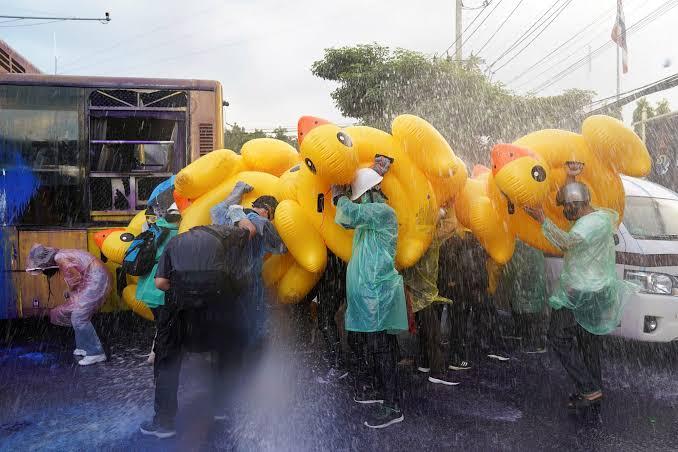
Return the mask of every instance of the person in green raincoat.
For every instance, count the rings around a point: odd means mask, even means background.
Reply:
[[[337,207],[335,219],[336,223],[346,228],[354,229],[352,256],[348,264],[346,285],[347,293],[346,330],[350,332],[352,348],[361,350],[361,360],[365,365],[359,367],[359,379],[364,375],[373,379],[373,388],[366,390],[364,386],[359,387],[354,400],[359,403],[379,403],[379,409],[363,424],[372,428],[382,428],[402,421],[404,417],[399,406],[399,394],[397,370],[398,352],[397,337],[393,334],[408,329],[406,305],[402,276],[395,269],[395,260],[398,226],[395,211],[385,203],[386,198],[380,189],[380,184],[392,161],[385,157],[377,156],[373,167],[358,170],[351,185],[351,195],[349,200],[347,186],[332,186],[333,201]]]
[[[458,385],[447,376],[447,364],[446,360],[449,353],[449,347],[444,346],[449,343],[449,332],[450,322],[448,305],[452,301],[439,294],[438,281],[440,250],[442,243],[453,235],[456,227],[456,219],[450,206],[445,206],[439,214],[432,243],[424,254],[415,265],[404,270],[404,279],[407,299],[415,316],[419,348],[419,353],[417,367],[420,372],[429,373],[428,381],[435,384]]]
[[[147,220],[162,230],[166,231],[163,240],[157,243],[157,248],[155,256],[155,263],[151,271],[147,274],[140,277],[138,283],[135,295],[137,299],[147,305],[153,313],[157,320],[159,308],[165,305],[165,292],[156,288],[154,279],[157,270],[160,257],[164,251],[166,246],[172,238],[178,234],[178,228],[181,217],[176,204],[174,202],[168,209],[163,217],[157,218],[154,213],[147,216]],[[153,348],[149,355],[148,362],[152,363],[154,359],[155,355]]]
[[[524,352],[529,353],[545,353],[544,332],[546,300],[546,289],[545,258],[543,252],[517,239],[515,249],[511,259],[503,268],[501,274],[497,293],[509,300],[512,314],[516,327],[516,335],[523,340]]]
[[[590,205],[591,197],[587,186],[579,182],[571,181],[559,189],[556,200],[558,205],[563,207],[564,216],[575,224],[566,233],[543,215],[543,210],[525,207],[525,211],[542,225],[542,230],[547,239],[564,253],[563,266],[558,285],[548,301],[553,310],[548,334],[550,342],[566,371],[575,384],[577,392],[570,395],[568,407],[573,410],[591,407],[598,408],[602,400],[602,376],[600,358],[600,335],[608,334],[619,325],[626,295],[634,289],[616,275],[614,232],[618,219],[618,213],[607,209],[595,209]]]

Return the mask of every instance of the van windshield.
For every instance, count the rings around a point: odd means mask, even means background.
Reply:
[[[671,240],[678,239],[678,200],[672,200],[659,198],[643,197],[626,197],[626,204],[623,223],[626,227],[632,236],[638,239],[655,240]]]

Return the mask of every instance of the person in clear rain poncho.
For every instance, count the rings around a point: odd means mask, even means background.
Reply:
[[[84,357],[79,361],[79,365],[88,365],[106,361],[106,357],[103,348],[91,321],[92,316],[104,302],[111,288],[111,278],[102,261],[85,251],[73,249],[58,249],[45,246],[41,244],[35,244],[29,252],[27,271],[34,275],[58,270],[68,286],[68,290],[64,295],[66,302],[50,310],[49,314],[51,322],[56,325],[73,327],[75,335],[76,348],[72,354]]]
[[[541,209],[525,208],[526,212],[542,225],[542,230],[547,239],[564,253],[563,268],[558,285],[548,300],[553,309],[548,335],[551,343],[563,366],[575,384],[578,393],[571,394],[568,407],[572,409],[599,405],[603,396],[600,357],[600,335],[608,334],[618,326],[626,297],[635,287],[619,279],[616,273],[614,232],[618,219],[618,213],[607,209],[594,209],[590,204],[591,197],[587,186],[578,182],[571,181],[560,189],[557,196],[557,204],[563,207],[565,217],[575,223],[567,233],[545,217]]]
[[[402,277],[395,268],[395,260],[398,226],[395,211],[385,203],[386,198],[380,189],[380,184],[391,163],[388,158],[377,156],[373,167],[358,170],[351,185],[349,199],[347,186],[332,186],[333,201],[337,206],[335,222],[346,228],[354,229],[352,256],[348,264],[346,284],[347,294],[347,309],[345,317],[345,326],[351,337],[351,346],[361,356],[358,377],[369,377],[375,386],[368,389],[359,383],[354,401],[360,403],[383,403],[364,425],[373,428],[382,428],[402,421],[404,417],[399,407],[399,394],[397,368],[398,354],[397,338],[393,333],[408,330],[406,302]]]

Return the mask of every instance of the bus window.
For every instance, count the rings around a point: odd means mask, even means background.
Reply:
[[[79,117],[82,105],[83,92],[80,88],[48,87],[0,86],[0,166],[4,167],[15,164],[17,154],[25,165],[31,168],[41,184],[23,215],[18,220],[18,224],[31,225],[57,225],[66,226],[83,222],[86,217],[85,206],[84,173],[81,169],[82,157],[82,143]]]

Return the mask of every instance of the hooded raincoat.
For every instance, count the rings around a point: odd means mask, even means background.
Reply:
[[[68,286],[69,296],[65,303],[50,310],[50,319],[53,324],[63,326],[72,326],[77,329],[88,325],[92,316],[104,302],[111,288],[111,278],[104,264],[88,252],[74,249],[64,249],[58,250],[40,245],[35,245],[29,255],[28,263],[30,268],[41,268],[49,265],[49,262],[40,262],[36,256],[43,255],[51,255],[50,259],[59,267],[59,272]],[[39,252],[42,250],[49,250],[49,253]]]
[[[347,309],[345,319],[346,330],[360,332],[399,331],[408,329],[407,313],[402,275],[395,270],[395,259],[398,228],[396,215],[393,209],[385,203],[378,202],[357,204],[350,201],[345,195],[338,200],[335,219],[336,223],[346,228],[355,229],[352,254],[347,270]]]
[[[160,257],[164,251],[171,238],[177,235],[178,231],[178,224],[168,222],[163,218],[159,218],[156,223],[157,226],[168,230],[168,233],[163,242],[159,243],[155,256],[155,264],[149,273],[139,278],[139,280],[136,291],[136,298],[144,303],[150,308],[155,308],[165,304],[165,292],[156,288],[154,279],[156,274]]]
[[[619,218],[615,210],[601,209],[582,217],[575,222],[569,232],[563,231],[547,218],[542,225],[542,230],[547,239],[564,252],[564,263],[558,285],[549,299],[550,305],[555,309],[566,308],[572,310],[577,321],[583,328],[593,334],[606,334],[612,331],[618,326],[623,310],[627,295],[635,290],[635,286],[620,279],[616,273],[615,259],[614,226]]]

